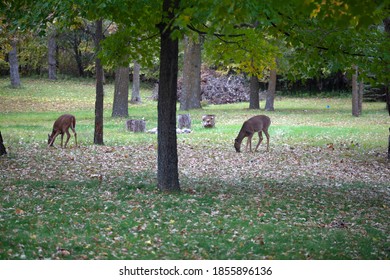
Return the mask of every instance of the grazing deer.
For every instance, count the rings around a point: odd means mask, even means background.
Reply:
[[[54,122],[52,133],[52,135],[48,134],[48,146],[53,146],[53,144],[56,138],[60,133],[61,135],[61,149],[63,146],[63,138],[65,132],[67,134],[67,138],[65,144],[65,149],[70,137],[69,128],[72,130],[75,138],[76,148],[77,146],[77,134],[75,130],[76,122],[76,120],[74,116],[69,114],[65,114],[61,116]]]
[[[270,117],[263,115],[258,115],[251,118],[244,122],[240,131],[235,141],[234,145],[236,152],[240,152],[241,143],[244,138],[248,137],[245,151],[247,151],[249,145],[251,153],[252,149],[251,141],[253,136],[255,132],[258,132],[259,137],[259,141],[256,147],[255,152],[258,148],[263,139],[262,132],[264,132],[266,136],[267,140],[267,151],[269,151],[269,136],[268,129],[271,123]]]

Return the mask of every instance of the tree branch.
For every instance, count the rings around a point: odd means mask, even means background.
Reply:
[[[217,33],[213,33],[211,34],[219,38],[226,37],[231,38],[235,38],[247,36],[244,34],[225,34]],[[201,35],[205,35],[209,34],[208,32],[202,31],[193,26],[192,24],[188,24],[187,27],[191,30]],[[210,27],[208,27],[204,24],[205,27],[208,28]]]
[[[331,48],[318,45],[315,45],[311,43],[308,43],[303,40],[299,38],[298,37],[298,41],[306,46],[307,46],[321,50],[326,51],[330,51],[330,49]],[[288,37],[292,37],[291,33],[287,32],[288,31],[283,30],[276,25],[270,18],[266,13],[266,17],[267,19],[274,28],[278,30],[277,31],[283,34]],[[338,50],[342,52],[343,54],[357,57],[368,57],[366,54],[362,53],[356,53],[348,51],[344,49]],[[382,60],[384,58],[380,57],[376,57]],[[282,17],[284,15],[280,13],[279,13]]]

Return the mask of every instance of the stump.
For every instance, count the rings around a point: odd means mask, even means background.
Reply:
[[[202,120],[203,127],[207,128],[211,128],[215,127],[215,117],[216,119],[215,115],[210,115],[210,114],[208,115],[203,115]]]
[[[191,121],[190,114],[179,114],[177,118],[178,123],[178,127],[179,129],[188,128],[190,129],[191,127]]]
[[[1,130],[0,133],[0,156],[3,155],[7,154],[5,146],[3,144],[3,139],[1,134]]]
[[[137,132],[145,132],[146,130],[146,124],[145,120],[139,120],[131,119],[126,121],[126,126],[128,131]]]

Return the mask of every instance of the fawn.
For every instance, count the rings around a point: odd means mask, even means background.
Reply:
[[[266,136],[267,140],[267,151],[269,151],[269,136],[268,129],[271,123],[270,117],[263,115],[258,115],[251,118],[244,122],[240,131],[235,141],[234,145],[236,152],[240,152],[241,143],[244,138],[248,137],[245,151],[247,151],[249,145],[250,151],[251,153],[252,149],[251,141],[253,136],[255,132],[258,132],[259,137],[259,141],[255,149],[256,152],[258,148],[263,139],[262,132],[264,132]]]
[[[65,132],[67,136],[67,138],[65,144],[65,149],[70,137],[69,128],[72,130],[75,138],[76,148],[77,146],[77,134],[75,130],[76,123],[76,119],[73,115],[67,114],[65,114],[61,116],[54,122],[53,129],[51,134],[52,135],[48,134],[48,146],[53,146],[53,144],[56,138],[60,133],[61,137],[61,149],[63,146],[63,138]]]

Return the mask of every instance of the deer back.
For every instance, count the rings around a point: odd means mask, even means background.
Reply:
[[[53,126],[53,131],[58,131],[61,133],[63,133],[68,130],[71,125],[74,129],[75,125],[75,117],[72,115],[67,114],[60,116],[55,122]]]
[[[245,127],[246,125],[246,131],[253,133],[261,131],[268,130],[269,127],[271,123],[271,121],[269,117],[264,115],[257,115],[247,120],[244,124]]]

